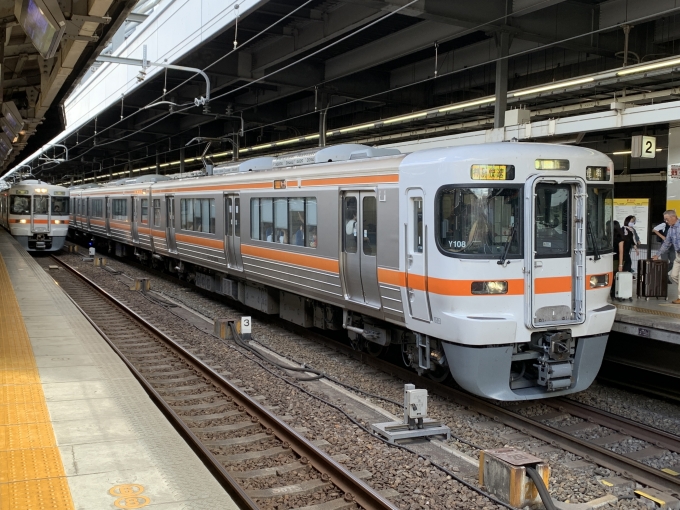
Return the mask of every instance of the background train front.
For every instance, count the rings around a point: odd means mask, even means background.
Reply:
[[[69,215],[69,189],[49,184],[38,180],[31,179],[22,181],[1,192],[0,193],[0,224],[9,231],[14,238],[28,251],[57,251],[63,247],[68,233]]]

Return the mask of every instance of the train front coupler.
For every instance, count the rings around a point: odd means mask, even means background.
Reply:
[[[548,391],[554,391],[569,388],[573,382],[572,378],[574,369],[574,358],[576,350],[576,343],[570,330],[558,330],[532,334],[531,349],[541,353],[534,365],[537,371],[537,383]]]

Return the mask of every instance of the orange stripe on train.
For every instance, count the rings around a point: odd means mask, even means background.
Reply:
[[[241,245],[241,250],[242,254],[276,261],[333,273],[339,273],[339,265],[338,260],[291,252],[248,245]]]

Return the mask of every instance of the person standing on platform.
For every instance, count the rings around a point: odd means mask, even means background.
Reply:
[[[673,282],[677,284],[679,283],[680,270],[680,262],[678,259],[678,255],[680,252],[680,226],[675,210],[667,210],[664,214],[664,220],[669,226],[666,237],[657,255],[652,259],[657,260],[670,249],[671,245],[675,249],[676,257],[670,277]],[[679,285],[678,295],[678,299],[671,302],[674,304],[680,304],[680,287]]]
[[[641,244],[640,239],[635,229],[636,220],[635,216],[629,215],[624,221],[624,229],[626,233],[632,235],[632,241],[631,245],[635,250],[636,256],[639,257],[639,247]],[[635,270],[632,266],[632,260],[630,256],[630,251],[629,249],[628,258],[630,261],[631,266],[629,271],[635,275]]]
[[[661,242],[665,241],[669,228],[670,228],[668,224],[664,221],[664,222],[654,227],[653,232],[661,241]],[[674,263],[676,256],[675,250],[672,245],[667,252],[664,257],[669,262],[668,283],[671,283],[670,276]]]

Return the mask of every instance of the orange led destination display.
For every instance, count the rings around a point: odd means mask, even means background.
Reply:
[[[515,170],[514,165],[472,165],[471,170],[471,180],[513,180],[514,178]]]

